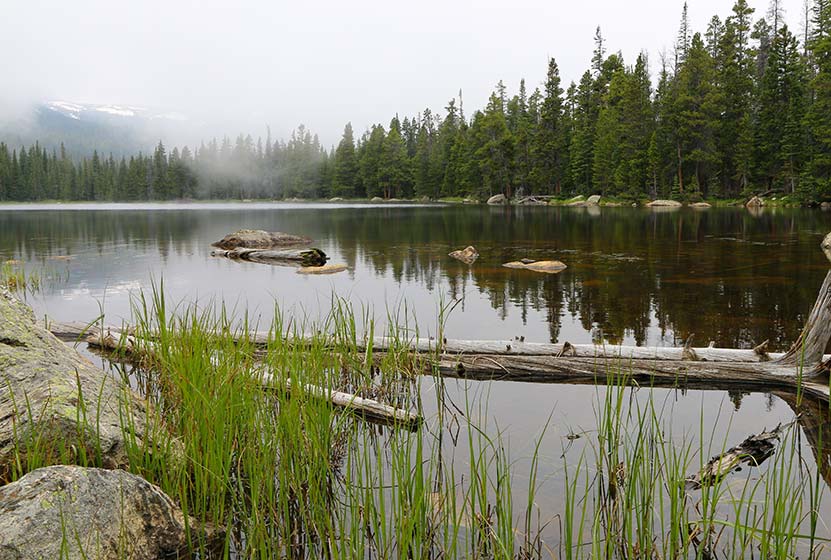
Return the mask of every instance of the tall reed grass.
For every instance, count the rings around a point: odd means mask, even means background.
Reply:
[[[154,437],[137,437],[134,418],[122,413],[132,470],[165,490],[187,513],[192,551],[199,558],[346,558],[607,559],[821,558],[827,550],[827,532],[819,515],[826,487],[817,465],[803,454],[804,438],[795,424],[783,430],[779,449],[766,463],[692,490],[685,479],[731,445],[730,435],[719,439],[701,425],[677,427],[662,403],[662,393],[630,383],[624,363],[605,366],[594,404],[597,430],[573,448],[563,449],[560,482],[564,508],[555,520],[542,518],[538,492],[550,475],[542,440],[549,424],[541,425],[527,468],[520,471],[508,438],[488,411],[487,382],[462,382],[461,402],[453,402],[430,357],[411,353],[406,340],[419,332],[409,310],[389,314],[384,333],[396,342],[385,353],[357,343],[376,334],[372,314],[335,297],[329,314],[319,322],[285,317],[277,308],[273,323],[264,326],[215,302],[167,303],[163,285],[135,299],[132,319],[139,363],[120,366],[125,380],[142,392],[150,404],[145,420]],[[377,425],[338,410],[305,389],[309,385],[344,391],[412,410],[436,410],[416,431],[397,425]],[[269,332],[265,343],[250,336],[256,330]],[[38,466],[37,442],[26,459]],[[219,539],[204,538],[203,526],[210,526]]]

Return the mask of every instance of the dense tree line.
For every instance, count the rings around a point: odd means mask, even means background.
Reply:
[[[783,21],[780,0],[773,0],[765,17],[756,19],[746,0],[736,0],[727,18],[712,17],[704,33],[691,31],[685,3],[673,56],[662,56],[654,84],[644,52],[628,65],[620,53],[609,54],[598,27],[591,67],[564,90],[556,61],[550,58],[544,83],[529,94],[524,79],[511,97],[500,80],[485,108],[465,117],[461,98],[450,100],[442,116],[427,110],[412,118],[394,117],[386,127],[378,123],[358,137],[348,123],[337,147],[328,151],[301,125],[288,142],[254,141],[250,136],[167,152],[161,143],[152,154],[116,159],[95,154],[78,162],[68,158],[64,150],[49,152],[37,145],[16,151],[0,143],[0,200],[74,199],[89,200],[125,200],[248,197],[372,197],[397,198],[533,194],[599,194],[629,198],[663,198],[738,197],[772,190],[814,201],[831,199],[831,0],[814,0],[806,5],[800,38]]]

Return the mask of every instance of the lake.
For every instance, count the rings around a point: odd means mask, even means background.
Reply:
[[[438,305],[461,300],[447,321],[447,336],[467,339],[524,337],[529,341],[591,342],[592,337],[638,345],[673,345],[693,334],[697,344],[747,348],[769,338],[772,350],[782,350],[796,338],[828,266],[817,245],[831,228],[831,215],[817,211],[790,209],[767,210],[756,216],[743,209],[661,212],[647,209],[297,204],[249,204],[125,205],[50,205],[0,206],[0,259],[17,259],[61,277],[31,301],[38,312],[60,320],[91,320],[99,315],[99,303],[113,320],[128,315],[130,294],[163,279],[171,299],[223,299],[270,318],[274,301],[287,311],[312,316],[327,308],[333,293],[372,310],[379,319],[407,304],[425,333],[435,329]],[[210,243],[242,227],[307,235],[337,263],[347,264],[349,271],[331,276],[302,276],[291,268],[236,262],[210,256]],[[561,260],[569,267],[558,276],[502,268],[502,263],[523,258]],[[472,267],[448,258],[447,252],[473,244],[482,255]]]
[[[43,275],[41,290],[26,297],[37,315],[65,321],[91,321],[104,312],[107,324],[130,320],[131,297],[162,281],[169,301],[221,302],[267,327],[277,305],[286,316],[314,319],[325,316],[335,295],[352,303],[359,318],[366,309],[384,326],[390,316],[426,336],[436,334],[440,306],[453,307],[446,321],[446,337],[469,339],[510,339],[521,336],[527,341],[587,343],[600,342],[666,346],[679,345],[693,334],[696,345],[749,348],[769,339],[771,350],[783,351],[796,339],[829,266],[818,245],[831,228],[831,215],[817,210],[771,209],[752,213],[742,208],[663,211],[649,209],[285,203],[191,204],[0,206],[0,261],[17,260]],[[450,394],[486,403],[480,421],[502,434],[519,473],[527,468],[537,440],[542,437],[540,454],[545,481],[536,497],[544,520],[553,519],[565,506],[562,490],[564,460],[586,449],[596,426],[597,403],[605,391],[591,387],[449,380]],[[656,390],[656,400],[667,415],[676,419],[678,438],[705,433],[715,453],[766,427],[794,420],[793,403],[773,395],[715,391]],[[211,243],[242,227],[306,235],[336,263],[347,264],[348,271],[326,276],[299,275],[294,268],[233,261],[211,256]],[[568,268],[553,275],[503,268],[503,263],[523,258],[562,260]],[[482,256],[471,266],[450,259],[446,253],[473,244]],[[560,537],[552,524],[544,533],[547,541],[556,545]],[[436,413],[434,401],[425,397],[427,418]],[[649,389],[632,390],[631,399],[645,398]],[[421,391],[428,396],[434,387],[426,380]],[[527,488],[527,482],[516,480],[515,489]]]

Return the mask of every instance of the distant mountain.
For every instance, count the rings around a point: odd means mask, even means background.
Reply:
[[[127,119],[136,119],[144,121],[162,120],[182,122],[188,120],[185,115],[173,112],[158,112],[144,107],[119,105],[82,104],[63,101],[49,101],[42,104],[39,110],[48,110],[59,114],[73,120],[93,122],[105,122],[113,124],[124,124]]]
[[[167,144],[173,144],[185,137],[184,131],[191,127],[187,117],[180,113],[155,110],[137,106],[102,104],[86,104],[64,101],[48,101],[35,105],[31,115],[15,124],[8,124],[0,129],[0,140],[13,145],[39,143],[49,148],[58,149],[62,142],[72,157],[86,156],[97,150],[100,154],[131,155],[140,151],[146,153],[152,150],[160,140]]]

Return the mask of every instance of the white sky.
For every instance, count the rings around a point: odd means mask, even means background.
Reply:
[[[502,79],[513,93],[524,76],[530,92],[543,81],[549,55],[558,59],[565,87],[590,65],[595,27],[600,24],[610,53],[620,50],[629,64],[641,49],[648,50],[654,77],[662,49],[671,54],[684,0],[532,0],[494,1],[294,0],[197,1],[193,0],[0,0],[0,113],[14,113],[27,101],[62,99],[77,102],[131,104],[178,111],[231,135],[242,131],[264,136],[266,123],[271,125],[274,135],[285,137],[299,122],[318,132],[326,145],[338,142],[344,123],[351,121],[358,135],[374,122],[386,123],[396,113],[408,117],[427,107],[439,112],[462,88],[466,113],[482,107],[497,81]],[[689,0],[692,28],[703,33],[711,15],[728,16],[734,0]],[[803,0],[784,0],[787,21],[795,32],[800,31]],[[768,0],[749,0],[759,18],[767,11]]]

